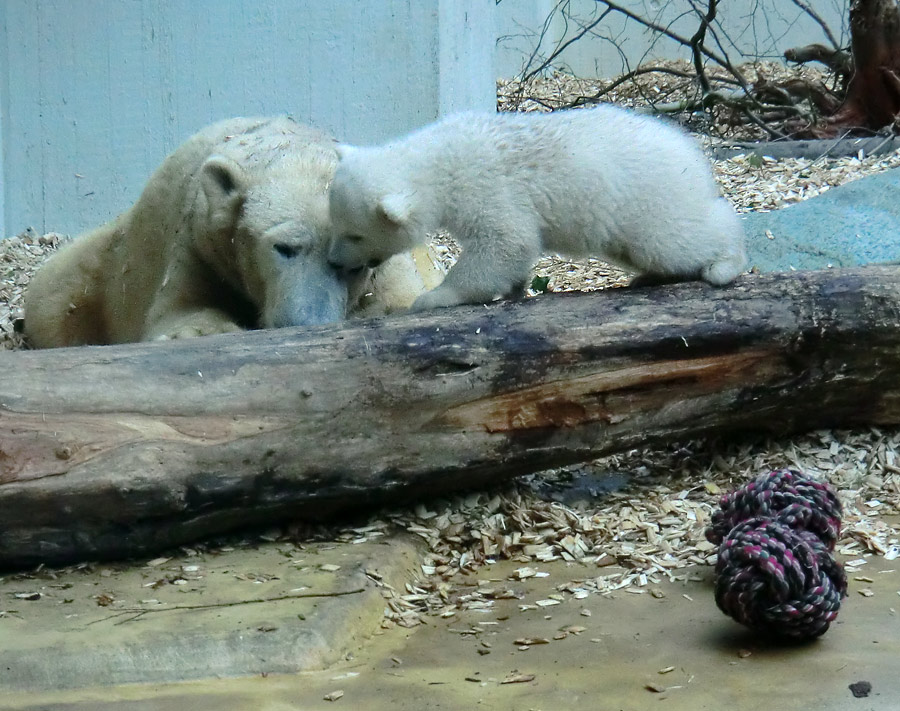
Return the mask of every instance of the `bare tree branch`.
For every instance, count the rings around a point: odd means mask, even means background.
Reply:
[[[821,26],[823,31],[835,50],[840,50],[841,48],[838,42],[830,29],[818,13],[817,14],[813,8],[803,0],[791,0],[796,6],[802,10]]]
[[[554,16],[568,0],[563,0],[556,5],[552,11],[548,14],[538,35],[537,40],[531,54],[525,64],[522,73],[525,74],[529,69],[536,58],[552,22]],[[523,76],[522,83],[524,84],[525,80]]]
[[[572,108],[579,106],[596,103],[600,101],[602,97],[606,95],[618,87],[630,81],[639,76],[654,73],[658,73],[667,74],[693,80],[695,76],[693,73],[663,66],[650,66],[639,68],[628,72],[619,77],[603,88],[591,96],[581,96],[572,101],[567,107]]]
[[[721,0],[680,0],[678,7],[662,6],[652,13],[631,7],[623,0],[594,0],[595,11],[586,17],[577,17],[571,0],[557,0],[552,11],[562,17],[564,31],[547,57],[534,66],[542,49],[536,46],[522,72],[519,86],[509,95],[514,106],[521,101],[526,85],[559,61],[564,52],[585,36],[601,37],[611,43],[622,59],[624,72],[618,78],[590,91],[581,90],[575,99],[527,97],[546,108],[569,108],[600,102],[618,87],[630,81],[644,102],[660,113],[705,111],[715,119],[716,108],[726,109],[728,119],[757,127],[773,138],[784,138],[799,131],[807,133],[825,116],[830,116],[840,106],[844,93],[806,76],[772,81],[766,78],[760,65],[746,75],[728,54],[746,56],[723,25]],[[608,34],[610,17],[617,14],[624,18],[624,26],[634,22],[654,35],[644,60],[660,37],[671,40],[688,50],[693,70],[662,64],[632,68],[623,43]],[[791,0],[794,6],[817,22],[835,49],[819,45],[789,50],[783,54],[790,61],[822,61],[831,71],[834,77],[851,75],[849,54],[838,46],[836,37],[808,0]],[[655,73],[683,78],[684,82],[670,81],[650,87],[636,78]],[[762,15],[766,23],[771,9],[779,19],[778,7],[760,1],[749,12]],[[677,29],[687,16],[697,18],[696,30],[689,35]],[[540,35],[539,44],[544,42],[552,22],[548,16]],[[774,47],[777,40],[770,27],[770,38]],[[672,101],[675,92],[684,99]],[[895,83],[900,88],[899,71]],[[757,23],[751,19],[754,34]]]
[[[606,18],[610,11],[608,10],[585,26],[581,27],[580,31],[564,42],[558,43],[556,48],[551,53],[539,66],[530,71],[522,77],[521,82],[526,83],[553,65],[555,61],[569,46],[583,37],[590,32]],[[549,25],[549,16],[545,24],[540,37],[544,37]],[[533,59],[536,54],[532,54]]]
[[[693,61],[698,81],[704,94],[709,93],[711,89],[709,81],[705,73],[701,50],[704,45],[707,30],[711,23],[715,20],[718,0],[709,0],[707,12],[705,15],[700,14],[701,22],[695,34],[691,37],[690,44]]]
[[[805,63],[814,61],[822,63],[839,76],[843,76],[851,72],[852,60],[850,53],[840,49],[831,49],[821,44],[812,44],[803,47],[795,48],[790,48],[784,51],[784,56],[787,61],[798,63]]]
[[[748,104],[747,97],[731,98],[714,91],[705,94],[702,100],[687,100],[665,104],[655,104],[653,110],[658,113],[677,113],[702,109],[709,109],[716,105],[720,105],[738,110],[752,122],[768,134],[770,138],[785,139],[789,136],[766,123]],[[776,107],[788,111],[790,107]]]
[[[647,19],[609,0],[595,0],[604,5],[609,9],[620,13],[640,24],[681,44],[686,47],[691,47],[691,40],[680,35],[668,28]],[[712,51],[703,44],[699,48],[701,54],[732,73],[746,91],[750,93],[746,80],[738,68],[728,59],[727,55],[720,55]]]

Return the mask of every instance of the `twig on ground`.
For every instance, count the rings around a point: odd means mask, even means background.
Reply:
[[[180,610],[193,610],[223,608],[252,604],[256,604],[296,599],[341,597],[365,592],[364,586],[348,590],[325,593],[306,593],[288,594],[263,598],[257,598],[219,603],[213,603],[189,605],[174,605],[169,607],[149,608],[132,608],[124,609],[101,619],[89,622],[87,626],[126,615],[133,615],[127,619],[114,623],[117,625],[136,620],[148,613],[165,612]]]

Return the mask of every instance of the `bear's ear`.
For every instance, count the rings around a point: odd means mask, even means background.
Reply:
[[[210,212],[221,210],[233,210],[238,201],[242,201],[246,192],[246,177],[242,168],[232,159],[217,155],[213,155],[206,160],[200,169],[200,178],[201,186],[207,198]]]
[[[376,207],[376,212],[379,218],[387,222],[394,227],[400,227],[408,221],[410,215],[411,207],[409,196],[401,193],[395,193],[383,196],[380,198]]]
[[[343,160],[349,156],[358,149],[352,145],[346,144],[342,144],[338,143],[335,147],[339,160]]]

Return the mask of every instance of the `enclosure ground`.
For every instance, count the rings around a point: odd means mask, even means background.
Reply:
[[[515,596],[499,599],[486,611],[466,610],[408,631],[394,626],[365,643],[356,642],[346,660],[326,670],[292,675],[258,674],[248,678],[162,685],[134,685],[36,694],[4,692],[0,708],[47,711],[209,709],[217,711],[358,708],[409,711],[428,709],[552,710],[565,708],[642,710],[658,706],[672,711],[735,708],[743,710],[894,710],[900,685],[895,670],[900,647],[900,621],[896,613],[900,583],[896,562],[875,558],[850,575],[850,592],[836,623],[825,636],[808,645],[783,647],[764,643],[721,614],[713,604],[711,569],[698,566],[686,582],[666,582],[643,594],[623,591],[546,605],[558,597],[557,581],[596,574],[586,566],[559,561],[532,566],[536,574],[517,581],[521,564],[508,561],[487,567],[463,583],[472,587],[509,589]],[[872,685],[868,697],[855,698],[849,686],[862,681]],[[194,612],[173,612],[173,624],[188,623]],[[98,641],[106,637],[108,626],[93,625]]]
[[[27,577],[16,575],[0,578],[1,631],[0,638],[0,708],[5,708],[7,691],[59,690],[128,683],[168,682],[325,668],[337,662],[380,627],[384,611],[384,590],[403,587],[420,555],[408,536],[389,540],[363,540],[357,544],[309,543],[299,546],[267,542],[219,549],[213,553],[182,552],[176,556],[119,564],[78,566],[62,571],[46,571]]]

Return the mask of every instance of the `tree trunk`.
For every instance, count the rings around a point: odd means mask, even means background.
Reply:
[[[894,123],[900,111],[900,6],[896,0],[853,0],[850,10],[850,28],[853,69],[847,89],[846,99],[840,109],[829,120],[823,133],[832,136],[849,129],[864,129],[876,131]]]
[[[459,308],[344,325],[235,334],[170,342],[0,354],[0,565],[15,566],[148,552],[244,526],[301,518],[325,519],[340,511],[495,482],[502,478],[589,459],[616,450],[714,433],[751,429],[780,433],[827,426],[900,423],[900,268],[869,268],[744,277],[727,289],[695,283],[587,294],[551,294],[522,302]]]

